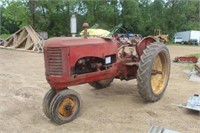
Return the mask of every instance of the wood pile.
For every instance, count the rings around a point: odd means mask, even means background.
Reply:
[[[195,69],[200,75],[200,62],[196,63],[198,64],[195,64]]]
[[[42,37],[38,35],[30,25],[29,26],[25,26],[25,27],[19,30],[13,34],[4,41],[0,43],[0,47],[3,48],[13,49],[25,51],[39,52],[43,52],[43,41]]]

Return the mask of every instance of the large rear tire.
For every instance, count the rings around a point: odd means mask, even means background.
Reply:
[[[139,67],[137,71],[137,79],[138,83],[137,88],[138,86],[139,93],[144,99],[145,101],[150,102],[154,102],[159,100],[163,95],[167,87],[170,74],[170,59],[169,52],[166,46],[162,43],[158,42],[155,42],[147,46],[143,53],[141,57],[141,61],[139,63]]]
[[[102,89],[107,87],[110,86],[111,83],[113,82],[114,78],[109,78],[111,79],[107,79],[94,82],[88,84],[97,89]]]

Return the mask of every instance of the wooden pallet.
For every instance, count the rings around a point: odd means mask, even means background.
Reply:
[[[200,64],[195,64],[195,69],[200,75]]]
[[[28,51],[35,52],[43,52],[43,41],[42,37],[38,35],[30,25],[29,26],[25,26],[25,27],[19,30],[6,39],[5,41],[1,42],[1,48],[5,48],[12,49]]]

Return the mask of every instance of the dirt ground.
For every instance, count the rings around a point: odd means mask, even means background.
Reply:
[[[185,103],[189,97],[200,92],[200,83],[189,81],[189,77],[183,72],[184,68],[188,68],[188,64],[171,63],[171,74],[169,84],[163,98],[159,101],[155,103],[145,103],[138,93],[136,80],[126,82],[126,81],[115,80],[113,84],[109,87],[101,90],[96,90],[87,84],[71,87],[69,88],[76,90],[81,96],[83,102],[79,117],[70,123],[59,126],[50,121],[44,114],[42,110],[42,101],[45,94],[49,89],[50,87],[46,81],[44,74],[43,54],[25,52],[10,50],[0,49],[0,119],[0,133],[47,133],[52,132],[56,133],[77,132],[92,133],[96,132],[109,133],[146,133],[152,125],[158,125],[173,130],[185,133],[200,133],[200,116],[198,112],[194,112],[178,108],[173,104],[180,103]],[[184,46],[168,46],[172,59],[176,56],[186,55],[200,52],[200,47]]]

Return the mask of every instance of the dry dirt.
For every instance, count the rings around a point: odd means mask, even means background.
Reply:
[[[92,132],[112,133],[146,133],[152,125],[158,125],[169,129],[187,133],[200,133],[200,116],[198,112],[194,112],[179,108],[173,105],[179,103],[185,103],[189,97],[196,93],[200,93],[200,83],[189,81],[189,77],[183,72],[183,68],[187,68],[188,64],[184,64],[172,63],[171,68],[171,76],[167,90],[163,98],[159,101],[155,103],[145,103],[138,93],[136,80],[129,81],[129,82],[117,80],[109,87],[102,90],[96,90],[87,84],[71,87],[70,88],[75,90],[80,93],[83,101],[82,107],[79,116],[73,122],[59,126],[50,121],[44,114],[42,110],[42,101],[45,94],[49,89],[50,87],[46,81],[44,74],[43,54],[32,53],[10,50],[0,49],[0,117],[0,133],[44,133],[55,132],[53,133],[79,132],[94,133]],[[176,56],[186,55],[200,52],[200,47],[184,46],[169,46],[170,53],[172,59]]]

